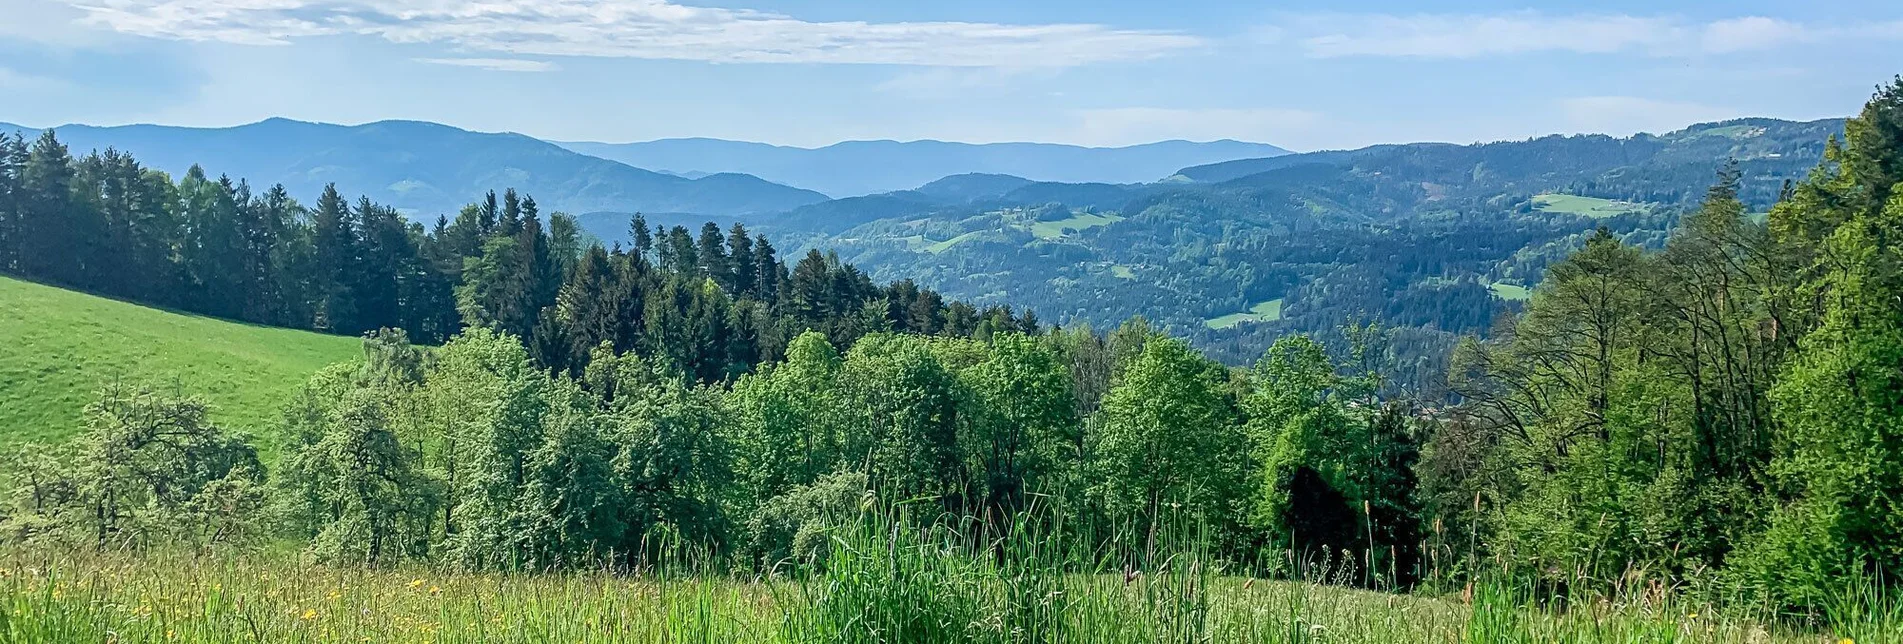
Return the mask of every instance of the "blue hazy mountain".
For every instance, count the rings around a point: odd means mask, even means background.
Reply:
[[[1374,172],[1438,172],[1449,176],[1470,173],[1534,181],[1556,176],[1583,175],[1616,167],[1641,166],[1656,174],[1659,169],[1691,166],[1703,173],[1714,159],[1734,159],[1746,165],[1769,165],[1799,174],[1815,164],[1823,141],[1844,128],[1844,118],[1800,122],[1766,118],[1743,118],[1695,125],[1658,135],[1643,133],[1621,138],[1595,134],[1565,136],[1551,135],[1527,140],[1490,142],[1462,145],[1447,143],[1382,144],[1353,150],[1333,150],[1237,159],[1182,168],[1170,178],[1179,182],[1218,183],[1302,165],[1317,164],[1358,167]]]
[[[334,182],[349,197],[363,195],[423,218],[452,213],[487,190],[513,187],[536,198],[544,212],[634,211],[726,215],[781,212],[827,200],[824,195],[736,173],[671,175],[585,155],[521,134],[472,132],[432,122],[387,121],[351,126],[274,119],[230,128],[194,128],[142,125],[106,127],[71,125],[55,127],[57,136],[77,155],[111,146],[132,153],[142,163],[178,175],[196,162],[210,174],[248,179],[256,189],[282,182],[301,201],[313,202],[326,184]],[[36,129],[0,124],[0,132],[22,131],[31,139]]]
[[[945,177],[968,174],[1009,175],[1039,182],[1123,184],[1153,182],[1187,166],[1287,154],[1286,150],[1272,145],[1225,140],[1210,142],[1169,141],[1125,147],[1100,148],[1038,143],[971,144],[934,141],[849,141],[818,148],[804,148],[703,138],[683,138],[619,144],[584,142],[560,143],[571,150],[636,166],[670,172],[738,172],[839,197],[859,196],[912,189]]]

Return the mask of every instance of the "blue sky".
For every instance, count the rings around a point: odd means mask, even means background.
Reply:
[[[1806,119],[1846,115],[1903,67],[1903,3],[1875,0],[1507,3],[1482,0],[1425,2],[1010,1],[538,0],[0,0],[0,120],[38,127],[65,123],[227,126],[278,116],[348,124],[401,117],[557,139],[619,141],[704,136],[811,146],[849,139],[1025,140],[1114,146],[1172,138],[1255,140],[1306,150],[1425,140],[1462,142],[1521,138],[1548,133],[1664,131],[1699,121],[1751,115]]]

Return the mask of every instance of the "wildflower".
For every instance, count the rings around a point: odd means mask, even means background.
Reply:
[[[428,588],[428,593],[433,594],[441,594],[442,590],[439,586],[435,585],[431,585],[429,589]]]
[[[1853,638],[1845,637],[1840,640],[1839,644],[1856,644]]]
[[[302,615],[301,619],[308,621],[315,619],[316,615],[316,611],[313,609],[306,609]]]
[[[1688,619],[1695,620],[1699,618],[1699,613],[1692,613],[1688,615]]]
[[[408,587],[412,588],[412,589],[420,587],[426,581],[420,578],[417,578],[408,583]]]

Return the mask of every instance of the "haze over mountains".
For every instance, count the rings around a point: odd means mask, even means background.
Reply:
[[[107,127],[68,125],[55,127],[58,137],[77,153],[115,147],[177,177],[196,162],[213,175],[225,174],[260,187],[281,183],[299,200],[314,200],[325,184],[334,183],[353,197],[362,194],[412,215],[452,214],[484,191],[511,187],[537,198],[543,211],[630,210],[725,215],[780,211],[826,200],[825,195],[737,174],[720,174],[691,179],[659,173],[580,154],[521,134],[472,132],[434,123],[407,121],[387,121],[351,126],[273,119],[231,128],[192,128],[146,125]],[[34,128],[0,124],[0,131],[34,132]]]
[[[555,144],[516,133],[480,133],[429,122],[385,121],[352,126],[274,119],[229,128],[196,128],[150,125],[113,126],[63,125],[53,128],[75,154],[112,147],[131,153],[151,166],[179,176],[195,163],[211,174],[245,179],[259,187],[282,183],[297,198],[310,200],[333,181],[352,196],[363,195],[417,217],[452,214],[484,191],[509,187],[536,197],[543,211],[614,212],[757,218],[828,201],[828,194],[859,194],[915,188],[950,175],[1003,172],[1033,179],[1122,183],[1155,181],[1186,165],[1285,153],[1275,146],[1227,141],[1200,143],[1173,141],[1119,149],[1024,143],[974,145],[936,142],[850,142],[813,150],[709,139],[676,139],[640,144]],[[34,134],[39,128],[0,123],[0,132]]]
[[[1041,143],[1004,143],[976,144],[933,141],[848,141],[814,149],[700,138],[684,138],[620,144],[565,142],[559,144],[575,151],[653,170],[677,173],[737,172],[842,198],[910,189],[947,176],[970,173],[1010,175],[1043,182],[1146,183],[1156,181],[1184,167],[1237,159],[1271,157],[1289,153],[1274,145],[1226,140],[1209,142],[1169,141],[1123,147],[1101,148]]]

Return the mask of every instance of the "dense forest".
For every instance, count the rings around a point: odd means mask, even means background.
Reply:
[[[1157,536],[1186,521],[1233,571],[1282,576],[1319,557],[1355,571],[1334,581],[1390,588],[1457,585],[1487,571],[1569,588],[1693,584],[1808,616],[1849,586],[1894,591],[1903,563],[1903,199],[1903,79],[1882,88],[1805,179],[1781,190],[1766,219],[1752,216],[1738,171],[1726,169],[1662,244],[1641,248],[1600,225],[1570,254],[1551,262],[1523,311],[1459,342],[1444,378],[1458,405],[1383,394],[1396,335],[1376,323],[1281,337],[1248,368],[1231,368],[1137,318],[1101,335],[1083,324],[1055,330],[1001,308],[981,313],[904,282],[885,286],[815,251],[787,271],[764,240],[743,231],[632,228],[632,249],[603,249],[522,197],[487,198],[426,231],[367,201],[351,207],[332,189],[309,209],[194,172],[175,184],[112,152],[74,160],[52,139],[8,143],[0,215],[4,267],[35,278],[229,317],[367,335],[362,359],[318,372],[271,429],[216,427],[199,401],[139,386],[110,386],[89,410],[87,435],[70,445],[19,449],[10,462],[0,533],[6,540],[112,550],[178,545],[229,546],[291,538],[324,563],[383,565],[420,560],[481,571],[643,565],[684,542],[718,565],[770,573],[823,552],[830,518],[879,501],[991,523],[1013,521],[1034,506],[1062,507],[1060,531],[1133,540],[1126,571],[1166,566]],[[278,462],[261,463],[244,432],[282,431],[288,444]]]
[[[0,138],[0,270],[53,284],[234,320],[351,335],[397,327],[416,341],[437,345],[467,326],[490,327],[523,339],[540,365],[579,371],[596,345],[606,341],[621,351],[641,350],[707,382],[731,379],[762,360],[778,360],[797,331],[816,329],[843,347],[865,333],[884,330],[965,335],[1038,328],[1035,316],[997,305],[979,310],[903,280],[883,287],[852,266],[813,250],[789,267],[769,241],[737,223],[725,232],[709,222],[695,234],[682,226],[650,228],[638,214],[629,225],[633,248],[601,248],[564,213],[543,217],[533,197],[492,193],[427,228],[365,198],[350,202],[331,185],[307,208],[277,185],[256,195],[247,183],[192,168],[178,182],[112,149],[75,158],[50,130],[29,145],[19,134]]]

